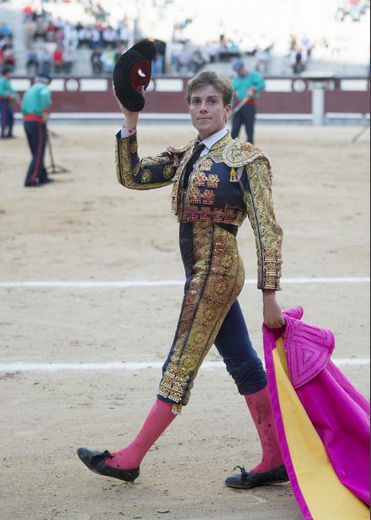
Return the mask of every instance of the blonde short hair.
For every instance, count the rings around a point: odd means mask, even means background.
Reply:
[[[218,91],[223,95],[224,106],[232,104],[233,96],[234,89],[231,81],[229,78],[223,77],[218,76],[214,71],[205,71],[200,73],[194,78],[188,82],[186,100],[189,106],[190,105],[192,94],[197,90],[201,88],[206,86],[211,85]]]

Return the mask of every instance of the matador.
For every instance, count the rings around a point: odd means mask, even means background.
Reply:
[[[119,103],[125,118],[124,126],[117,135],[116,144],[117,177],[120,184],[129,189],[148,190],[172,185],[172,210],[179,222],[180,248],[186,276],[184,296],[174,340],[163,369],[157,397],[140,433],[130,445],[118,452],[102,451],[79,448],[78,455],[89,469],[99,474],[131,482],[139,477],[141,464],[148,451],[188,403],[199,369],[214,343],[241,395],[245,398],[259,435],[262,446],[262,461],[253,469],[228,477],[225,483],[231,487],[246,489],[261,485],[288,481],[274,422],[263,364],[252,345],[238,299],[245,282],[244,264],[237,246],[238,229],[249,218],[255,236],[258,272],[258,289],[262,290],[264,323],[271,329],[280,329],[285,323],[280,307],[276,299],[276,292],[280,290],[282,237],[282,230],[275,218],[272,196],[272,171],[270,161],[262,151],[251,144],[233,140],[227,128],[227,121],[232,109],[233,87],[229,79],[220,78],[216,73],[207,71],[201,73],[188,83],[187,101],[193,125],[198,133],[197,139],[184,147],[172,146],[156,157],[139,158],[137,136],[138,113],[130,112]]]

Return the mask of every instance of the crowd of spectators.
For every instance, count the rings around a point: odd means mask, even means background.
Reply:
[[[362,17],[363,16],[367,15],[370,8],[370,0],[339,0],[339,4],[335,15],[337,19],[343,22],[349,17],[353,22],[360,22]]]
[[[187,73],[191,75],[196,73],[208,63],[223,62],[230,62],[234,59],[246,56],[254,56],[256,70],[263,72],[267,72],[271,52],[274,46],[273,42],[263,35],[258,39],[254,39],[248,36],[240,38],[237,35],[233,38],[228,38],[223,32],[218,42],[207,42],[205,45],[197,47],[192,46],[189,42],[175,41],[172,46],[172,60],[173,72],[180,74]]]
[[[27,48],[26,68],[29,74],[33,75],[39,72],[50,74],[70,73],[74,72],[76,53],[81,49],[89,49],[92,75],[112,74],[115,63],[127,49],[132,37],[130,33],[130,20],[126,17],[114,27],[109,23],[107,14],[100,4],[89,0],[82,0],[90,20],[94,20],[95,24],[85,25],[81,23],[74,24],[59,17],[53,18],[47,11],[47,4],[43,4],[46,8],[33,9],[29,4],[24,9],[24,30]],[[182,75],[192,75],[198,73],[205,65],[219,61],[228,63],[237,57],[251,56],[255,58],[255,69],[263,73],[269,72],[269,62],[274,43],[263,34],[257,40],[247,35],[240,37],[236,34],[231,37],[226,35],[226,31],[221,27],[219,40],[214,42],[209,41],[202,46],[195,46],[190,42],[179,38],[174,41],[171,48],[171,65],[166,69],[165,62],[166,46],[164,42],[156,40],[158,54],[153,66],[153,75],[158,76],[167,73]],[[303,48],[299,58],[299,52],[294,56],[294,46],[291,48],[294,72],[303,67],[310,51],[309,47]]]
[[[290,43],[289,56],[292,69],[294,74],[299,74],[305,71],[308,61],[311,57],[314,46],[308,36],[305,33],[300,40],[296,35],[290,35]]]
[[[87,49],[91,50],[90,60],[91,64],[91,70],[94,75],[106,74],[110,75],[118,58],[126,51],[131,40],[130,25],[129,18],[125,18],[114,27],[107,22],[107,14],[100,5],[86,0],[85,7],[95,19],[94,25],[73,24],[60,18],[54,19],[44,10],[35,12],[28,5],[25,9],[25,33],[28,52],[27,57],[27,70],[30,75],[40,70],[45,73],[69,73],[73,72],[76,53],[79,49]],[[205,64],[216,60],[220,50],[217,45],[209,43],[201,48],[195,48],[187,42],[175,41],[172,47],[172,70],[165,71],[165,62],[166,44],[156,39],[157,51],[157,56],[153,64],[153,75],[158,76],[168,72],[193,74],[198,72]]]
[[[4,23],[0,23],[0,68],[7,67],[14,71],[16,64],[16,60],[14,55],[13,44],[13,35],[11,30],[7,24],[3,22]]]
[[[73,72],[77,49],[87,48],[92,51],[91,60],[93,73],[98,74],[103,72],[108,74],[112,72],[117,56],[126,50],[129,40],[128,19],[123,19],[116,30],[106,22],[106,13],[100,5],[85,1],[85,7],[95,19],[95,24],[85,26],[81,23],[73,24],[59,17],[55,19],[44,9],[34,11],[30,5],[24,9],[25,23],[25,33],[27,49],[27,61],[26,65],[28,73],[32,75],[38,72],[49,73],[64,73],[69,74]]]
[[[41,2],[40,7],[34,8],[31,3],[24,8],[24,31],[27,49],[26,67],[29,74],[33,75],[39,72],[50,74],[61,74],[80,73],[75,68],[76,58],[80,49],[90,50],[90,66],[93,75],[111,75],[116,62],[133,40],[133,21],[125,17],[112,25],[112,19],[99,2],[92,0],[77,0],[83,5],[90,24],[76,23],[48,14],[48,2]],[[175,40],[169,50],[164,42],[156,40],[158,54],[153,66],[153,75],[158,76],[165,73],[181,75],[194,75],[209,63],[222,62],[230,62],[237,57],[242,58],[248,56],[254,58],[254,68],[261,73],[269,73],[271,58],[275,43],[263,33],[257,39],[247,34],[243,35],[236,34],[227,35],[221,23],[219,41],[207,42],[201,46],[195,46],[189,41],[182,38],[182,27],[175,31]],[[312,42],[306,34],[299,38],[291,34],[289,49],[286,59],[287,68],[291,68],[293,73],[298,74],[305,70],[314,50],[323,49],[323,57],[330,46],[327,40]],[[339,0],[338,11],[334,14],[337,19],[343,21],[348,15],[355,21],[368,12],[371,0]],[[16,64],[13,49],[13,36],[10,28],[0,21],[0,66],[6,65],[14,68]],[[170,66],[165,58],[171,50]]]

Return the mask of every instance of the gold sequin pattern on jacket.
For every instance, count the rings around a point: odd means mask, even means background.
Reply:
[[[258,263],[258,287],[262,289],[280,290],[280,285],[282,258],[281,250],[283,233],[281,228],[276,221],[274,213],[271,187],[272,185],[272,175],[267,159],[256,159],[253,163],[247,166],[248,178],[250,186],[250,190],[245,190],[245,200],[250,221],[254,231]]]
[[[156,157],[151,157],[140,160],[138,156],[136,135],[125,139],[117,138],[117,175],[119,182],[128,188],[142,190],[154,189],[173,184],[172,197],[172,210],[177,216],[179,221],[188,222],[209,222],[241,226],[247,216],[254,232],[257,251],[258,281],[258,289],[280,290],[280,284],[282,257],[282,230],[275,219],[272,194],[272,171],[269,159],[261,150],[250,144],[231,139],[229,134],[212,147],[209,153],[198,160],[190,177],[188,191],[184,193],[182,185],[182,178],[187,162],[192,154],[194,142],[182,148],[171,147],[165,152]],[[238,168],[244,168],[242,176],[236,182],[235,175]]]

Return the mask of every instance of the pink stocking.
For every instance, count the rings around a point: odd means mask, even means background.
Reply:
[[[109,458],[105,459],[106,464],[115,468],[130,470],[139,467],[143,459],[149,450],[177,416],[172,412],[173,404],[157,399],[149,414],[144,424],[142,429],[136,439],[126,448],[116,453],[112,453],[113,459]]]
[[[272,410],[268,387],[265,387],[264,389],[256,393],[245,396],[246,401],[252,417],[256,426],[260,439],[262,447],[262,462],[250,471],[257,472],[265,472],[276,468],[284,464],[277,433]]]

